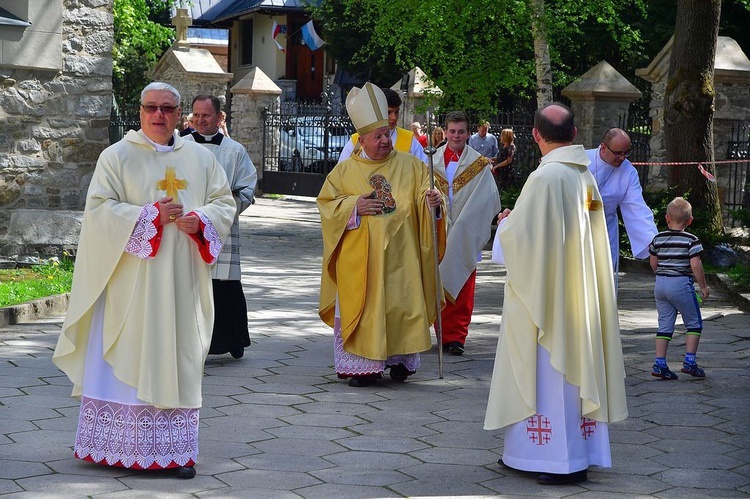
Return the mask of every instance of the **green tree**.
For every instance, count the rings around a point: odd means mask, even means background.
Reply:
[[[174,36],[173,29],[161,25],[152,19],[163,18],[171,5],[171,0],[114,0],[114,7],[113,85],[113,92],[121,109],[131,109],[137,107],[140,101],[140,91],[150,81],[146,76],[146,72],[153,68],[161,55],[172,43]]]
[[[312,14],[322,25],[329,43],[326,50],[347,69],[364,76],[381,85],[392,85],[402,73],[414,66],[420,66],[444,92],[442,104],[448,107],[460,107],[481,111],[494,111],[499,97],[506,95],[531,99],[537,92],[537,78],[532,31],[532,4],[546,3],[543,20],[546,24],[553,86],[560,89],[602,59],[614,54],[626,59],[637,58],[642,42],[641,33],[622,22],[626,15],[647,14],[643,0],[534,0],[407,0],[397,2],[386,0],[322,0],[319,7],[311,7]]]

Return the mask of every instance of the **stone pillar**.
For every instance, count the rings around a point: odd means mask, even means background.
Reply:
[[[390,88],[400,93],[403,101],[401,114],[398,125],[408,130],[412,122],[417,121],[423,125],[423,131],[426,132],[426,117],[428,107],[434,106],[437,102],[442,94],[440,88],[435,85],[419,67],[414,67],[407,73],[408,81],[400,80],[393,84]],[[406,88],[402,90],[402,82],[406,82]]]
[[[627,115],[631,103],[641,97],[641,92],[610,65],[605,61],[601,61],[579,78],[562,90],[562,94],[570,99],[578,131],[576,143],[590,149],[599,145],[604,134],[611,128],[619,126],[619,117]]]
[[[278,107],[282,90],[260,68],[256,67],[230,89],[232,95],[231,112],[233,120],[232,138],[245,146],[252,161],[258,172],[259,181],[263,178],[263,144],[264,128],[262,112],[265,107]],[[278,127],[270,135],[270,140],[277,142],[280,140]]]

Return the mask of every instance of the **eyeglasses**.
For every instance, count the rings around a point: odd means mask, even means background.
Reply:
[[[141,106],[147,113],[152,114],[159,110],[164,114],[171,114],[176,110],[178,106],[166,105],[161,105],[161,106],[149,104],[141,104]]]
[[[612,149],[606,143],[602,143],[610,152],[616,156],[620,156],[625,158],[629,157],[633,149],[629,149],[624,151],[616,151]]]

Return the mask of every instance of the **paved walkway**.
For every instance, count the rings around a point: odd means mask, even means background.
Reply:
[[[569,497],[585,498],[656,497],[671,498],[736,497],[750,495],[750,393],[749,372],[750,321],[717,290],[704,305],[705,331],[698,357],[707,372],[706,380],[659,381],[649,375],[656,321],[652,292],[653,277],[647,273],[626,273],[621,276],[620,305],[630,418],[611,427],[614,468],[589,472],[589,481],[578,485],[547,487],[495,464],[502,451],[502,432],[485,432],[482,427],[500,317],[504,269],[486,262],[479,266],[474,319],[464,357],[446,356],[444,380],[437,379],[437,350],[424,354],[422,369],[404,385],[385,380],[378,387],[354,388],[336,379],[332,365],[332,333],[316,316],[322,243],[316,208],[312,198],[261,199],[243,215],[243,276],[253,343],[242,360],[210,355],[206,367],[197,478],[181,481],[167,475],[107,468],[75,460],[71,454],[79,406],[69,396],[71,384],[49,361],[61,326],[61,316],[0,329],[0,493],[9,497],[184,498],[190,497],[315,498],[452,497]],[[669,361],[679,367],[685,339],[681,334],[671,344]]]

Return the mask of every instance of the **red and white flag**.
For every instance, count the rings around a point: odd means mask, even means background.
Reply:
[[[277,48],[283,52],[286,52],[285,48],[276,40],[278,35],[286,32],[286,25],[280,25],[274,20],[272,30],[272,41],[276,44]]]

